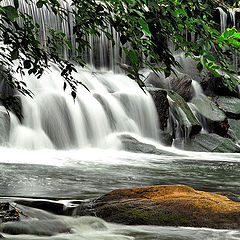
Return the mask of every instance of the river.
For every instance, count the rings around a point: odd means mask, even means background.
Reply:
[[[174,154],[164,155],[156,155],[135,153],[113,150],[87,149],[62,151],[64,150],[25,150],[6,148],[1,148],[1,155],[0,164],[1,168],[0,179],[0,194],[4,200],[8,199],[12,201],[22,198],[30,200],[39,199],[49,201],[53,199],[68,204],[74,200],[82,200],[95,198],[114,189],[162,184],[185,184],[199,190],[204,190],[212,192],[230,192],[232,197],[236,200],[240,200],[240,184],[239,180],[240,170],[239,154],[220,154],[185,152],[172,148],[167,148]],[[3,235],[8,239],[59,239],[63,240],[72,239],[106,240],[117,239],[137,239],[173,239],[240,239],[240,231],[197,228],[148,226],[127,226],[108,223],[93,217],[77,217],[57,216],[44,211],[18,205],[16,207],[32,217],[26,220],[32,229],[38,229],[40,225],[36,221],[46,221],[53,219],[57,219],[63,222],[71,229],[71,233],[63,233],[52,236],[42,237],[31,235]],[[167,149],[159,144],[159,148]]]

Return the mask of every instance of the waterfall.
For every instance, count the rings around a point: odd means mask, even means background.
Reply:
[[[154,104],[150,95],[139,88],[136,82],[121,74],[116,74],[118,71],[116,62],[120,61],[119,50],[119,45],[120,42],[118,33],[109,27],[109,31],[114,36],[115,46],[102,34],[98,39],[91,36],[85,36],[86,40],[90,43],[91,48],[86,51],[86,60],[89,64],[87,68],[83,69],[77,66],[78,73],[74,73],[73,77],[87,87],[79,86],[77,90],[77,96],[74,101],[71,95],[71,89],[63,90],[64,80],[61,76],[60,71],[53,63],[50,68],[45,70],[44,74],[38,79],[31,75],[20,76],[16,73],[15,78],[19,81],[24,81],[28,87],[34,94],[33,98],[21,96],[22,108],[24,118],[21,122],[11,112],[11,127],[9,139],[9,145],[14,147],[32,149],[50,148],[63,149],[94,147],[106,148],[119,146],[120,142],[118,135],[122,133],[126,133],[148,138],[158,140],[158,119]],[[62,49],[64,56],[67,58],[69,54],[76,55],[75,49],[77,45],[74,40],[73,29],[74,20],[71,11],[71,5],[70,1],[61,1],[61,6],[68,10],[68,15],[66,19],[62,20],[44,7],[40,9],[36,7],[36,1],[31,4],[21,0],[19,5],[22,12],[27,13],[33,17],[33,21],[39,23],[40,27],[40,39],[43,47],[46,43],[49,27],[58,30],[62,30],[71,41],[73,48],[70,53],[67,49]],[[5,0],[4,4],[13,4],[13,0]],[[106,70],[111,68],[115,72]]]
[[[19,10],[23,12],[28,14],[33,17],[33,22],[39,24],[40,28],[39,32],[41,42],[43,46],[47,44],[48,30],[50,28],[63,31],[66,35],[66,38],[69,39],[73,49],[61,48],[62,54],[66,59],[70,57],[73,58],[77,56],[77,51],[78,45],[75,40],[75,36],[73,32],[74,21],[72,13],[71,0],[58,0],[62,8],[66,9],[67,15],[64,19],[60,19],[57,15],[50,11],[44,6],[41,8],[37,8],[36,4],[37,0],[34,0],[32,4],[24,0],[19,0]],[[120,56],[120,37],[118,33],[111,26],[107,26],[108,29],[108,33],[112,35],[113,39],[113,42],[108,39],[103,32],[99,37],[90,35],[86,35],[84,40],[90,44],[90,48],[86,47],[85,51],[84,56],[86,63],[99,69],[104,68],[110,70],[112,70],[117,73],[121,72],[120,67],[116,63],[126,61],[126,56],[123,51],[122,56]],[[7,5],[13,5],[13,0],[3,0],[2,4]],[[113,47],[113,43],[115,43]]]
[[[136,83],[124,75],[98,71],[92,72],[88,70],[77,67],[78,72],[74,76],[77,80],[83,82],[89,91],[82,86],[78,87],[75,102],[72,97],[70,89],[63,90],[63,80],[58,69],[53,65],[50,69],[46,71],[40,79],[37,79],[33,76],[23,76],[17,75],[18,80],[24,80],[34,94],[33,98],[22,96],[23,114],[25,119],[20,123],[16,117],[12,116],[10,136],[10,145],[16,147],[31,149],[47,148],[68,149],[73,148],[96,147],[104,148],[115,147],[119,146],[119,141],[116,136],[122,133],[127,133],[158,140],[158,119],[154,104],[150,95],[142,91]]]
[[[224,32],[226,30],[227,26],[227,17],[228,17],[226,12],[221,8],[219,6],[218,11],[219,9],[220,18],[221,32]]]

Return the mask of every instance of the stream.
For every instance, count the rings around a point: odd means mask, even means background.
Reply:
[[[0,192],[3,201],[12,201],[23,198],[32,201],[39,199],[47,201],[55,200],[67,204],[74,200],[82,200],[95,198],[114,189],[162,184],[185,184],[199,190],[228,194],[236,200],[240,200],[240,184],[239,180],[240,170],[239,154],[222,154],[187,152],[182,151],[172,148],[167,148],[159,145],[160,148],[168,149],[172,154],[155,155],[125,152],[125,151],[93,149],[71,150],[66,151],[60,150],[26,150],[7,148],[1,148],[1,157],[0,162],[1,170],[0,179],[1,183]],[[61,233],[51,236],[41,237],[31,234],[10,235],[4,234],[7,239],[28,239],[35,240],[39,239],[84,240],[102,239],[106,240],[145,239],[173,240],[178,239],[240,239],[240,231],[232,230],[218,230],[203,228],[169,227],[153,226],[129,226],[107,223],[100,219],[93,217],[80,217],[58,216],[45,211],[24,206],[17,204],[17,208],[31,216],[30,220],[26,218],[23,222],[27,222],[31,230],[38,232],[44,222],[52,221],[51,226],[58,225],[58,221],[63,222],[71,231],[67,233]],[[21,227],[21,223],[16,223],[16,228]]]

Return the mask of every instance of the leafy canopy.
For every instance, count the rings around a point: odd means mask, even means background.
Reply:
[[[223,75],[231,88],[231,82],[238,84],[235,74],[236,70],[228,60],[231,54],[238,54],[240,49],[240,33],[234,28],[228,29],[223,33],[219,33],[219,26],[213,21],[212,12],[222,3],[215,0],[80,0],[71,0],[74,23],[73,31],[77,45],[77,56],[74,60],[83,66],[85,65],[84,54],[85,50],[90,47],[89,43],[85,40],[85,36],[89,34],[96,37],[103,33],[115,45],[113,37],[109,30],[109,26],[120,34],[121,49],[128,57],[131,63],[131,72],[130,77],[136,80],[141,87],[145,86],[140,80],[139,71],[143,64],[156,72],[163,71],[168,77],[175,67],[179,65],[168,42],[173,42],[175,50],[180,50],[197,61],[197,66],[200,72],[204,67],[217,76]],[[23,74],[34,74],[39,77],[49,65],[49,60],[57,63],[65,79],[64,90],[68,83],[72,90],[72,96],[76,98],[76,86],[80,83],[73,78],[71,74],[75,69],[70,57],[67,61],[61,55],[59,49],[65,47],[69,49],[73,48],[65,33],[55,29],[49,29],[48,33],[47,44],[43,45],[39,39],[39,23],[34,22],[32,16],[21,11],[19,7],[21,3],[19,0],[14,0],[12,5],[4,4],[4,0],[0,0],[0,39],[4,44],[0,46],[0,65],[5,66],[5,71],[8,76],[8,85],[26,95],[32,95],[23,81],[19,82],[12,78],[13,66],[17,64],[17,70]],[[35,4],[40,9],[44,7],[62,19],[67,18],[70,11],[62,7],[61,0],[26,0],[29,5]],[[191,41],[189,34],[195,37],[195,41]]]

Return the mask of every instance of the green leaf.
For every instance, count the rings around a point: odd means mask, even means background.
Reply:
[[[197,65],[197,68],[200,73],[203,69],[203,65],[200,61]]]
[[[129,50],[128,53],[129,59],[130,57],[131,62],[136,64],[138,62],[138,58],[136,53],[137,52],[133,50]]]
[[[18,13],[17,9],[12,6],[7,6],[3,7],[3,8],[8,18],[13,22],[15,21],[15,17],[16,18],[19,16]]]
[[[204,58],[210,61],[215,61],[215,58],[213,56],[209,55],[204,55]]]
[[[147,36],[151,37],[151,33],[149,29],[148,24],[141,18],[139,18],[138,21],[142,29]]]

